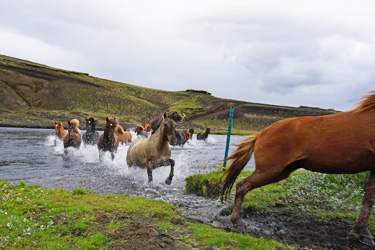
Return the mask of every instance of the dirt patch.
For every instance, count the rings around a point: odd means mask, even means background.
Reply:
[[[276,240],[287,244],[296,246],[296,249],[326,249],[341,250],[345,249],[349,250],[359,250],[372,249],[359,242],[357,236],[351,233],[352,229],[354,225],[340,219],[335,218],[330,220],[320,220],[316,217],[312,216],[304,216],[278,211],[269,212],[247,207],[241,211],[241,217],[246,224],[245,226],[233,226],[229,219],[232,210],[225,208],[216,216],[213,222],[214,226],[222,228],[228,231],[249,234],[259,237],[263,237]]]
[[[65,236],[69,234],[74,237],[90,237],[99,234],[104,236],[106,241],[102,247],[110,249],[196,249],[193,236],[193,232],[184,225],[185,221],[179,220],[174,220],[170,221],[157,217],[145,217],[137,213],[121,212],[112,212],[104,213],[99,210],[95,212],[94,218],[87,220],[85,227],[76,227],[74,226],[82,216],[77,216],[68,220],[62,216],[54,218],[54,223],[61,228],[61,235]],[[198,248],[208,250],[217,248],[208,247]],[[64,227],[72,227],[69,231],[63,230]]]

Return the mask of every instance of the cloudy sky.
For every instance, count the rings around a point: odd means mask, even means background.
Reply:
[[[173,91],[191,89],[205,90],[218,97],[254,102],[291,106],[309,106],[334,109],[345,111],[354,108],[358,100],[367,92],[375,88],[375,2],[371,0],[344,1],[315,0],[278,1],[258,0],[204,1],[154,0],[146,1],[108,0],[104,1],[92,0],[1,0],[0,5],[0,54],[28,60],[58,68],[88,73],[93,76],[140,86]]]

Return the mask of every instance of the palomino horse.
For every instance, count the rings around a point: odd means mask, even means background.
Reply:
[[[93,117],[88,118],[90,119],[86,119],[86,131],[83,135],[82,138],[84,143],[93,145],[97,144],[98,138],[99,138],[99,134],[95,129],[97,122]]]
[[[139,135],[143,137],[148,138],[148,134],[146,130],[140,125],[137,125],[135,128],[134,132],[138,135],[137,136]]]
[[[174,111],[169,111],[168,110],[167,115],[169,119],[173,119],[176,123],[177,122],[184,120],[184,116],[178,111],[176,111],[172,110]],[[151,121],[151,125],[152,133],[154,133],[159,127],[163,119],[163,114],[161,114],[153,120]]]
[[[63,140],[63,139],[68,133],[68,131],[64,129],[62,122],[58,121],[55,121],[55,138],[54,142],[56,147],[56,138],[61,139],[59,140]]]
[[[188,129],[183,129],[182,133],[181,133],[176,130],[175,132],[177,140],[176,145],[180,145],[183,146],[190,138],[191,140],[190,132],[189,134]]]
[[[111,155],[112,160],[114,160],[114,153],[118,151],[117,150],[119,143],[118,137],[115,132],[117,130],[118,122],[116,118],[107,117],[106,120],[106,124],[104,132],[99,138],[98,141],[99,157],[101,161],[103,156],[104,152],[108,151],[112,154]]]
[[[76,119],[72,119],[74,120],[68,121],[68,134],[63,138],[64,148],[72,147],[79,148],[81,144],[81,138],[80,131],[78,127],[79,125],[79,121]]]
[[[147,168],[148,180],[150,182],[152,182],[152,170],[161,166],[171,166],[169,177],[166,179],[165,183],[169,185],[171,184],[174,173],[174,169],[175,161],[170,158],[171,154],[171,149],[169,144],[175,145],[176,143],[175,131],[176,123],[174,120],[168,118],[166,113],[164,113],[163,120],[158,130],[147,139],[138,139],[132,142],[127,152],[127,164],[130,168],[133,165],[143,168]]]
[[[371,209],[375,200],[375,95],[373,90],[354,110],[325,116],[288,118],[274,123],[256,135],[251,135],[238,145],[237,150],[225,160],[232,160],[231,166],[227,169],[221,195],[223,201],[227,198],[236,179],[254,152],[256,169],[252,174],[237,184],[231,220],[235,224],[242,223],[240,216],[240,210],[245,194],[255,188],[285,179],[295,170],[301,168],[313,171],[330,174],[352,174],[370,170],[370,177],[366,186],[362,204],[362,208],[354,229],[359,236],[360,242],[375,247],[373,238],[368,229],[368,221]]]
[[[124,131],[123,127],[120,125],[118,125],[116,130],[115,131],[116,134],[119,140],[122,144],[127,143],[131,143],[132,141],[132,136],[129,131]]]

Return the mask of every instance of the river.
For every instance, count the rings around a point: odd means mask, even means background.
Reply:
[[[88,189],[99,194],[122,194],[126,196],[140,196],[150,199],[161,200],[179,206],[185,216],[209,223],[217,212],[218,201],[189,194],[185,192],[185,178],[198,173],[204,173],[218,169],[222,165],[220,161],[224,158],[226,141],[226,135],[210,135],[206,141],[196,140],[196,135],[184,146],[172,146],[172,158],[176,162],[173,181],[168,187],[164,182],[170,172],[170,166],[163,167],[153,170],[153,183],[148,183],[146,170],[135,167],[129,168],[126,164],[126,155],[129,145],[120,145],[114,160],[112,161],[108,152],[104,157],[103,161],[99,162],[99,154],[96,146],[89,146],[82,144],[79,149],[68,149],[65,154],[62,142],[58,140],[55,146],[54,129],[5,128],[0,126],[0,179],[16,185],[18,181],[24,181],[29,185],[38,185],[50,189],[62,188],[70,191],[76,188]],[[235,150],[235,144],[243,140],[245,136],[231,136],[229,153]],[[255,165],[252,159],[244,169],[253,170]],[[133,141],[138,137],[132,131]],[[82,129],[81,133],[86,132]]]

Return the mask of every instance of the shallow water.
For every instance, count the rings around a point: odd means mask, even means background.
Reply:
[[[203,173],[218,169],[224,156],[226,141],[226,135],[209,135],[207,141],[198,141],[195,134],[192,140],[183,146],[172,146],[172,158],[176,162],[172,184],[168,186],[164,182],[169,175],[170,167],[163,167],[153,170],[153,182],[149,185],[146,170],[135,167],[129,168],[126,164],[126,155],[129,145],[120,145],[114,160],[112,161],[109,153],[106,153],[102,162],[99,161],[98,147],[81,145],[80,149],[68,149],[66,155],[61,141],[57,140],[56,147],[54,142],[55,138],[53,129],[0,128],[0,179],[5,180],[14,185],[19,181],[24,181],[29,185],[39,185],[46,188],[60,188],[71,190],[78,187],[88,189],[100,194],[123,194],[127,196],[140,196],[150,199],[163,200],[180,207],[186,216],[206,222],[210,222],[217,211],[217,201],[185,193],[185,178],[196,173]],[[242,140],[244,136],[231,136],[230,154],[236,149],[234,145]],[[254,162],[252,159],[244,169],[254,169]],[[132,131],[133,141],[137,138]]]

